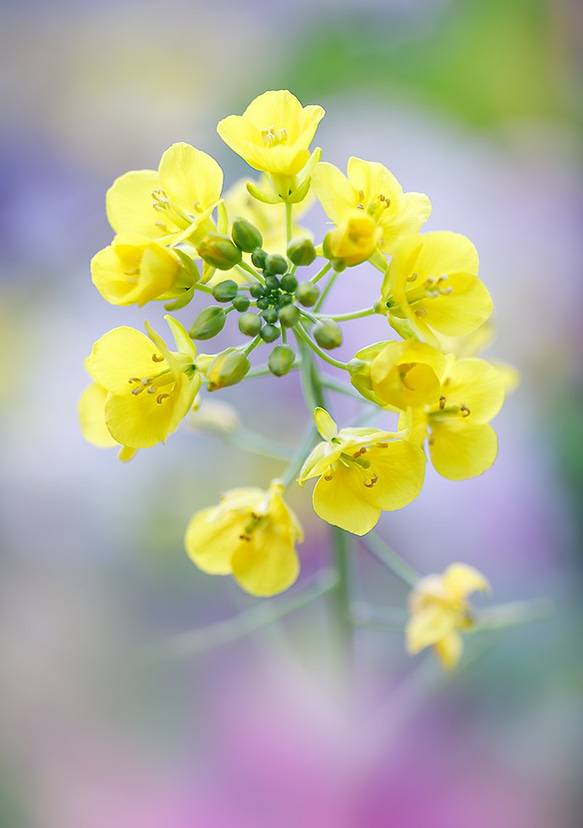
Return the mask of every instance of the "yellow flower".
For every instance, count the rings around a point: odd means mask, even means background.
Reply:
[[[445,370],[446,360],[444,355],[430,346],[413,340],[377,343],[357,352],[353,360],[348,363],[352,384],[364,396],[380,405],[401,410],[437,402],[441,393],[440,380]]]
[[[452,354],[446,358],[445,371],[441,382],[439,399],[435,404],[410,408],[400,417],[399,428],[408,430],[408,438],[419,445],[429,436],[428,442],[431,459],[438,474],[453,480],[461,480],[479,475],[491,467],[497,455],[497,436],[489,423],[499,411],[504,401],[506,387],[501,373],[486,361],[474,358],[456,360]]]
[[[325,521],[358,535],[363,535],[375,526],[382,511],[396,510],[406,505],[416,498],[422,488],[425,466],[425,455],[419,447],[411,443],[397,439],[394,433],[368,428],[346,428],[338,432],[336,425],[328,413],[322,408],[317,408],[314,415],[317,428],[324,441],[318,444],[304,463],[297,482],[302,485],[310,478],[319,477],[313,492],[314,511]]]
[[[312,188],[328,216],[336,225],[340,225],[357,209],[369,217],[379,227],[378,248],[391,253],[396,242],[403,235],[417,233],[431,213],[431,204],[428,197],[421,193],[405,193],[396,178],[380,163],[368,162],[356,157],[350,157],[347,167],[347,177],[335,166],[327,162],[317,164],[312,174]]]
[[[489,293],[478,277],[478,257],[475,247],[466,237],[455,233],[443,231],[409,236],[401,240],[396,247],[384,280],[381,293],[383,302],[388,311],[389,321],[395,320],[396,324],[407,319],[421,337],[428,340],[437,347],[438,343],[431,331],[450,336],[463,336],[478,328],[492,313],[492,303]]]
[[[297,98],[287,90],[265,92],[250,103],[242,116],[232,115],[220,121],[217,127],[219,135],[231,149],[257,170],[287,177],[296,176],[306,165],[310,156],[309,147],[320,121],[325,113],[322,107],[314,105],[303,107]]]
[[[222,496],[219,504],[196,513],[191,520],[186,532],[185,545],[189,557],[204,572],[219,575],[233,575],[242,588],[253,595],[270,596],[283,591],[294,583],[299,573],[299,563],[294,544],[303,540],[302,529],[295,515],[283,499],[284,486],[276,480],[271,483],[268,491],[256,488],[245,488],[230,490]]]
[[[157,171],[151,170],[131,171],[118,178],[107,192],[106,205],[108,220],[116,233],[136,233],[152,239],[163,239],[168,243],[177,244],[188,239],[195,242],[216,229],[209,217],[220,200],[223,178],[222,170],[215,160],[205,153],[185,143],[175,143],[163,154]]]
[[[93,282],[104,298],[113,305],[128,305],[137,303],[139,307],[152,300],[169,298],[173,295],[179,295],[192,286],[194,279],[188,275],[179,256],[173,251],[146,237],[135,234],[123,234],[115,237],[111,245],[98,252],[91,261],[91,270]]]
[[[358,265],[371,257],[378,246],[381,234],[381,230],[369,216],[354,209],[340,224],[337,228],[327,233],[323,241],[323,253],[330,261],[338,260],[349,266]]]
[[[106,428],[116,442],[134,449],[150,447],[165,440],[178,426],[191,407],[201,382],[195,365],[196,349],[183,327],[168,315],[167,320],[175,339],[177,352],[170,352],[161,338],[145,323],[149,336],[129,327],[119,327],[107,333],[96,342],[85,364],[95,383],[105,390],[104,417]]]
[[[127,462],[135,456],[137,449],[124,446],[114,439],[108,429],[105,420],[105,404],[108,393],[106,389],[94,382],[82,394],[79,403],[79,414],[82,432],[85,439],[92,444],[100,448],[119,447],[118,457],[121,461]]]
[[[424,578],[417,584],[410,597],[410,610],[412,616],[406,627],[406,642],[407,652],[412,655],[429,646],[433,646],[436,654],[445,669],[453,669],[461,657],[463,643],[460,631],[471,629],[474,624],[467,598],[474,591],[488,592],[490,588],[488,580],[477,570],[464,564],[457,563],[449,566],[442,575],[430,575]]]

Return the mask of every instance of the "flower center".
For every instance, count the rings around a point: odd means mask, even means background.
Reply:
[[[171,394],[162,392],[161,388],[175,383],[175,377],[168,368],[155,375],[142,377],[133,376],[129,378],[128,383],[133,386],[130,393],[137,396],[144,392],[151,395],[156,394],[156,402],[161,405],[165,399],[169,398]],[[151,360],[155,363],[159,363],[164,361],[164,357],[160,354],[154,353]],[[171,392],[173,389],[167,389]]]
[[[278,145],[287,143],[288,136],[286,128],[276,129],[273,125],[268,128],[261,130],[261,137],[264,144],[267,148],[272,148]]]
[[[203,212],[203,208],[198,201],[193,204],[192,209],[192,213],[187,213],[172,205],[165,191],[159,187],[151,191],[152,202],[152,206],[155,211],[161,214],[164,219],[156,222],[156,226],[160,228],[163,232],[175,232],[175,229],[180,230],[185,229],[191,225],[198,217],[194,214]],[[168,227],[168,223],[175,225],[174,229]]]

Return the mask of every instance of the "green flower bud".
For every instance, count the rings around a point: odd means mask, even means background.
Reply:
[[[241,351],[235,348],[229,348],[218,354],[208,368],[206,374],[208,381],[208,390],[213,391],[228,386],[236,384],[242,380],[248,372],[250,368],[250,362],[246,355]]]
[[[270,300],[266,297],[265,296],[258,299],[256,304],[259,309],[263,310],[267,309],[270,305]]]
[[[311,282],[304,282],[299,284],[295,292],[297,300],[305,307],[312,307],[316,302],[319,296],[320,292],[319,288]]]
[[[248,312],[243,314],[239,317],[238,324],[239,330],[244,334],[252,337],[257,335],[261,328],[262,323],[260,317],[254,313]]]
[[[283,376],[289,372],[295,360],[295,354],[292,348],[288,345],[281,344],[275,346],[272,350],[268,358],[268,365],[270,372],[277,376]]]
[[[316,252],[312,241],[308,238],[297,238],[291,240],[287,247],[287,254],[292,263],[298,266],[306,266],[312,264],[316,257]]]
[[[313,332],[313,336],[319,346],[327,350],[339,347],[342,343],[342,332],[340,326],[332,319],[326,318],[320,320],[314,325]]]
[[[342,260],[338,259],[331,260],[331,262],[333,269],[337,272],[341,272],[345,270],[347,266],[346,262]]]
[[[224,309],[218,306],[209,306],[200,312],[194,321],[190,329],[190,338],[197,340],[206,340],[211,338],[218,334],[224,327],[226,316]]]
[[[205,262],[220,270],[229,270],[242,261],[242,252],[228,237],[213,233],[208,235],[199,245],[197,249],[199,254]]]
[[[251,260],[254,266],[262,271],[264,269],[267,256],[266,251],[260,248],[255,250],[251,254]]]
[[[279,320],[284,327],[293,327],[300,320],[300,311],[294,304],[287,304],[279,310]]]
[[[250,295],[254,298],[259,298],[265,295],[265,290],[262,284],[254,283],[250,287]]]
[[[384,405],[372,389],[372,384],[370,376],[371,372],[370,364],[371,360],[368,361],[354,357],[347,364],[350,380],[355,389],[365,398],[383,407]]]
[[[233,306],[238,312],[242,312],[246,311],[249,307],[250,303],[250,299],[246,294],[242,293],[238,293],[232,301]]]
[[[277,306],[280,308],[293,303],[294,301],[294,296],[290,294],[280,294],[277,298]]]
[[[292,274],[288,273],[283,276],[281,280],[281,288],[289,292],[293,292],[296,288],[298,284],[298,279]]]
[[[278,312],[272,306],[263,311],[262,316],[267,323],[271,324],[277,322],[278,318]]]
[[[268,255],[265,262],[265,269],[276,274],[283,274],[287,272],[288,268],[288,262],[286,258],[280,254],[277,253]]]
[[[268,274],[265,278],[265,287],[272,291],[279,289],[280,285],[280,281],[277,276],[272,274]]]
[[[266,342],[272,342],[276,340],[280,334],[280,329],[274,325],[268,324],[261,329],[260,334],[261,338]]]
[[[220,302],[229,302],[234,299],[238,292],[238,284],[233,280],[225,280],[215,285],[212,290],[212,294],[215,299]]]
[[[250,253],[261,247],[263,240],[262,236],[259,230],[247,220],[239,217],[233,223],[231,231],[231,236],[234,242],[242,251]]]

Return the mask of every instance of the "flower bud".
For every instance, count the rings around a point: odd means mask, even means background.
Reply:
[[[340,326],[332,319],[326,318],[320,320],[314,325],[313,332],[314,338],[320,347],[328,350],[338,347],[342,344],[342,332]]]
[[[265,278],[265,286],[270,290],[275,290],[279,289],[280,285],[280,281],[275,274],[268,274]]]
[[[226,316],[224,309],[218,306],[209,306],[200,312],[194,321],[190,329],[190,338],[198,340],[206,340],[211,338],[218,334],[224,327]]]
[[[280,334],[280,329],[274,325],[268,324],[261,329],[260,334],[261,338],[266,342],[272,342],[276,340]]]
[[[295,360],[295,354],[292,348],[288,345],[281,344],[275,346],[272,350],[268,358],[268,365],[270,372],[277,376],[283,376],[289,372]]]
[[[287,272],[288,268],[288,262],[286,258],[280,254],[277,253],[268,255],[265,262],[265,270],[275,274],[283,274]]]
[[[298,280],[293,274],[289,273],[283,276],[281,280],[281,288],[286,291],[291,292],[295,291],[298,284]]]
[[[300,313],[298,308],[292,304],[288,304],[281,308],[278,313],[281,324],[285,327],[293,327],[300,320]]]
[[[352,266],[362,263],[371,257],[378,246],[381,234],[381,230],[369,216],[360,211],[356,210],[354,214],[350,216],[339,226],[325,235],[322,245],[324,256],[333,262],[334,269],[340,270],[339,263],[343,263],[347,266]]]
[[[262,316],[267,323],[272,324],[278,321],[278,312],[272,306],[263,311]]]
[[[250,363],[248,358],[242,351],[235,348],[229,348],[217,355],[209,367],[206,373],[208,381],[208,390],[213,391],[228,386],[236,384],[242,380],[248,372],[250,368]]]
[[[212,290],[212,294],[215,299],[220,302],[229,302],[234,299],[238,292],[238,284],[233,280],[227,280],[217,283]]]
[[[220,270],[229,270],[242,261],[242,254],[240,249],[228,238],[219,234],[212,233],[202,240],[197,249],[199,254],[205,262]]]
[[[240,315],[238,322],[239,330],[244,334],[248,336],[255,336],[259,333],[262,324],[259,316],[252,312],[247,312]]]
[[[295,292],[297,300],[305,307],[312,307],[316,302],[320,294],[319,288],[311,282],[304,282],[299,284]]]
[[[312,241],[308,238],[297,238],[291,240],[287,247],[287,254],[292,263],[298,266],[306,266],[312,264],[316,257],[316,252]]]
[[[243,251],[250,253],[262,246],[263,240],[261,233],[257,228],[244,218],[237,218],[233,223],[231,231],[231,236],[235,245]]]
[[[239,312],[244,312],[248,309],[250,304],[250,300],[248,296],[244,293],[239,293],[233,298],[232,303],[235,309]]]
[[[253,251],[251,255],[251,260],[253,265],[260,270],[264,269],[267,256],[266,251],[260,248]]]
[[[265,290],[262,284],[257,283],[253,283],[250,287],[250,295],[254,298],[259,298],[265,296]]]

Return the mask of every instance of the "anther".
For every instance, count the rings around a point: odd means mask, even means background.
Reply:
[[[378,475],[374,474],[370,481],[370,482],[363,481],[365,487],[371,488],[375,485],[378,480]]]
[[[462,417],[467,418],[470,414],[471,412],[469,408],[464,404],[463,403],[460,407],[460,411],[462,415]]]
[[[407,277],[407,281],[409,282],[413,282],[417,280],[418,276],[418,274],[417,272],[413,272],[410,276]]]
[[[324,479],[329,482],[330,481],[333,479],[334,473],[333,471],[329,471],[324,475]]]
[[[152,356],[152,361],[159,363],[164,361],[164,357],[162,356],[160,356],[155,353]]]
[[[442,411],[445,407],[446,403],[446,398],[443,394],[439,399],[439,406]]]
[[[160,404],[162,403],[164,399],[168,398],[171,395],[162,393],[157,396],[156,401],[159,405]]]

